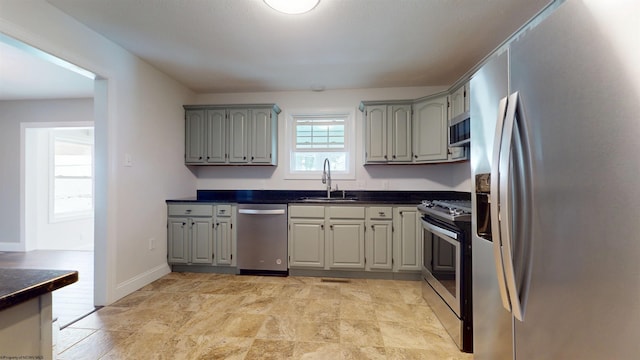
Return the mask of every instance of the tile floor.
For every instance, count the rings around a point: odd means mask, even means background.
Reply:
[[[58,342],[59,359],[367,359],[472,359],[471,355],[460,352],[422,298],[419,281],[405,281],[350,279],[348,283],[324,281],[320,278],[239,276],[215,274],[171,273],[109,306],[105,307],[61,331]]]

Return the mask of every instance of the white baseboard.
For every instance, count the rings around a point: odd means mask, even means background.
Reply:
[[[24,252],[25,248],[23,243],[0,242],[0,252]]]
[[[167,274],[171,272],[170,267],[166,264],[162,264],[130,279],[116,285],[115,294],[115,298],[110,302],[112,303],[160,278]]]

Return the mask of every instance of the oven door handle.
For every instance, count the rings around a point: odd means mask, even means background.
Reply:
[[[450,239],[457,240],[458,238],[458,234],[449,230],[438,227],[434,225],[423,219],[421,219],[423,226],[432,232],[438,235],[445,240],[454,245],[456,245],[459,243],[457,241],[453,241]]]

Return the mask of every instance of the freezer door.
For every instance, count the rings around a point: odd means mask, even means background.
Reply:
[[[640,189],[638,182],[640,163],[636,157],[640,136],[640,41],[640,1],[578,1],[568,0],[539,25],[522,36],[510,46],[510,91],[518,92],[526,118],[526,129],[530,139],[532,196],[531,270],[524,322],[515,321],[515,359],[636,359],[640,353],[638,334],[640,327],[640,225]]]
[[[474,211],[472,216],[473,250],[472,255],[473,309],[474,359],[478,360],[511,359],[513,355],[512,336],[512,315],[502,307],[501,288],[499,280],[503,280],[503,273],[499,279],[496,269],[496,260],[501,261],[501,255],[497,260],[494,256],[492,243],[478,236],[478,212]],[[498,118],[502,116],[498,106],[502,99],[508,96],[508,53],[506,51],[495,55],[473,75],[470,83],[471,105],[470,111],[471,123],[471,156],[470,160],[473,180],[476,174],[490,173],[492,169],[494,147]],[[472,201],[472,209],[478,209],[477,197],[474,190]]]

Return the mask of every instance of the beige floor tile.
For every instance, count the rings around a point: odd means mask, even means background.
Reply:
[[[297,341],[316,342],[331,342],[338,343],[340,340],[339,320],[337,318],[333,319],[329,318],[321,320],[310,320],[305,318],[301,318],[296,321],[295,335]]]
[[[471,356],[460,352],[421,296],[420,281],[404,281],[356,279],[342,279],[338,282],[316,277],[270,277],[211,274],[172,273],[67,327],[61,334],[59,359],[192,359],[354,359],[432,359],[471,360]]]
[[[253,342],[253,339],[243,338],[238,338],[215,336],[199,336],[190,338],[195,339],[197,344],[195,353],[191,359],[198,359],[207,360],[214,359],[237,360],[243,360],[248,352],[250,347]]]
[[[370,321],[347,319],[340,319],[340,342],[343,344],[350,344],[358,346],[364,346],[383,347],[384,345],[381,333],[377,321]]]
[[[296,340],[296,323],[298,318],[287,316],[267,316],[262,326],[256,336],[257,338],[275,340],[285,340],[292,341]]]
[[[246,360],[277,360],[288,359],[293,356],[294,348],[294,341],[278,340],[255,339],[244,359]]]
[[[223,336],[230,337],[236,337],[251,338],[255,337],[265,321],[268,315],[244,314],[230,314],[220,326],[220,332]]]
[[[277,298],[267,312],[268,314],[278,316],[285,316],[302,317],[305,313],[307,307],[310,301],[306,299],[290,298]]]
[[[318,319],[331,318],[338,318],[340,311],[340,300],[334,300],[336,299],[329,300],[313,299],[309,299],[303,315],[304,317],[316,320]]]
[[[361,347],[345,344],[330,343],[308,342],[296,342],[294,349],[293,359],[315,360],[363,360],[367,359],[376,360],[383,360],[387,359],[384,348],[380,347]]]
[[[366,320],[373,321],[377,320],[376,313],[376,304],[371,302],[365,302],[349,300],[341,300],[340,305],[340,312],[339,316],[341,319],[345,319]]]
[[[424,335],[424,330],[406,326],[404,323],[379,321],[379,325],[385,347],[413,348],[420,349],[430,349],[433,345],[428,341]]]

